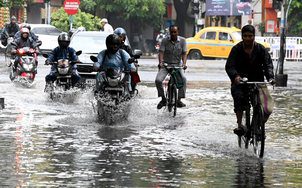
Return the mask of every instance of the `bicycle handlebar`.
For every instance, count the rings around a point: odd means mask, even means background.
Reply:
[[[180,69],[184,67],[182,66],[176,66],[165,63],[164,64],[163,63],[164,67],[169,69],[171,68]]]

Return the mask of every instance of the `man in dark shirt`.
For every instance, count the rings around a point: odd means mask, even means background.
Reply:
[[[14,36],[19,30],[20,29],[17,23],[17,20],[15,16],[12,16],[11,18],[11,22],[6,24],[4,29],[1,35],[1,42],[5,47],[7,44],[7,39],[10,37],[14,37]]]
[[[248,100],[246,91],[244,85],[239,84],[242,78],[245,77],[250,81],[256,81],[263,82],[265,77],[270,82],[274,85],[274,81],[273,64],[271,58],[268,52],[262,44],[255,42],[255,28],[251,25],[246,25],[241,29],[242,37],[242,41],[235,45],[232,49],[226,62],[225,69],[232,83],[231,88],[231,92],[234,102],[234,112],[236,113],[238,128],[234,129],[234,133],[239,135],[244,133],[242,125],[242,119],[244,108],[246,107]]]

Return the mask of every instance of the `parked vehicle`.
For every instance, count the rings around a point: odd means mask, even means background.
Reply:
[[[209,58],[227,58],[233,46],[242,40],[241,34],[241,30],[237,28],[233,27],[208,27],[201,30],[194,36],[186,39],[187,45],[187,49],[188,59],[200,59],[208,57]],[[265,42],[259,42],[266,47],[269,52],[270,50],[270,45]]]
[[[61,31],[54,26],[46,24],[30,24],[31,28],[31,32],[32,32],[37,35],[40,41],[42,41],[42,45],[40,47],[40,51],[44,53],[50,52],[52,50],[58,45],[57,41],[58,37],[61,32]]]
[[[17,49],[16,55],[20,57],[18,63],[18,67],[17,65],[16,69],[14,73],[13,66],[15,59],[12,59],[9,66],[11,67],[10,75],[9,76],[11,80],[15,83],[28,87],[30,87],[35,84],[34,83],[35,78],[37,71],[37,62],[38,62],[37,58],[37,54],[35,50],[31,48],[27,47],[25,47]]]

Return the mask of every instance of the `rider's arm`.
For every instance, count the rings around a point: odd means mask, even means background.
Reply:
[[[186,69],[187,67],[187,63],[186,65],[187,61],[187,45],[185,39],[183,39],[182,50],[182,56],[183,68]]]
[[[93,66],[94,70],[98,71],[102,65],[103,62],[105,58],[105,54],[106,50],[104,50],[100,52],[99,53],[97,56],[98,62],[94,62]]]
[[[131,58],[129,54],[124,50],[120,50],[121,56],[123,63],[124,67],[125,65],[126,70],[129,70],[133,72],[136,71],[136,68],[134,64],[133,63],[129,64],[129,59]]]
[[[238,76],[240,76],[236,69],[236,64],[235,66],[236,58],[238,55],[238,48],[235,46],[234,46],[231,51],[228,57],[225,67],[225,69],[228,75],[232,82],[233,84],[233,81],[234,83],[236,76],[238,80]]]
[[[58,53],[57,53],[59,49],[58,47],[54,48],[49,54],[49,55],[47,59],[47,61],[53,63],[54,61],[55,63],[58,57],[57,56]]]
[[[269,81],[273,79],[274,79],[273,64],[271,57],[267,50],[263,47],[263,49],[262,49],[264,52],[264,66],[263,64],[264,68],[263,66],[264,70],[264,74],[268,82]]]
[[[160,46],[158,58],[159,62],[159,66],[162,67],[163,67],[164,61],[164,57],[165,45],[167,40],[165,37],[162,41]]]

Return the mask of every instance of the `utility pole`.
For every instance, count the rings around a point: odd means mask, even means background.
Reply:
[[[198,26],[197,22],[199,17],[200,7],[200,1],[198,0],[194,0],[190,3],[193,3],[191,4],[192,8],[191,12],[194,16],[194,33],[195,35],[198,31]]]
[[[285,55],[286,49],[286,31],[287,15],[288,5],[287,0],[282,0],[281,11],[281,17],[280,30],[281,28],[280,37],[280,53],[277,68],[278,73],[275,75],[276,85],[276,86],[285,87],[287,86],[288,75],[287,74],[283,74],[284,66]]]

